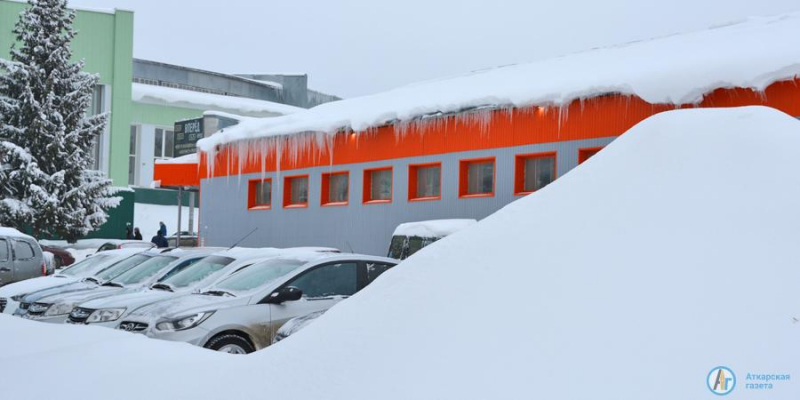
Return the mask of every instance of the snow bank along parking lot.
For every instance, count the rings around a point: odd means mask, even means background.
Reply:
[[[682,110],[660,114],[639,124],[592,159],[534,195],[523,198],[482,221],[422,250],[360,293],[330,310],[307,328],[265,350],[246,356],[227,356],[187,345],[149,340],[137,335],[78,326],[51,326],[0,315],[0,374],[4,399],[139,399],[143,398],[204,399],[252,399],[269,397],[301,399],[690,399],[714,398],[706,379],[716,366],[726,366],[739,379],[731,399],[800,399],[800,384],[794,381],[774,381],[771,389],[748,389],[748,374],[781,374],[800,377],[800,298],[796,287],[800,279],[800,207],[800,122],[773,109],[753,107],[735,109]],[[64,384],[36,384],[36,371],[70,371],[88,384],[80,390],[71,390]]]

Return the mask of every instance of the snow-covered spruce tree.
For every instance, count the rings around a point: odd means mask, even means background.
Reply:
[[[107,211],[119,204],[121,198],[115,196],[117,191],[102,173],[91,170],[93,162],[91,151],[93,139],[103,131],[107,122],[107,115],[85,116],[98,76],[82,72],[83,62],[72,62],[70,44],[75,35],[71,27],[75,12],[67,9],[66,0],[29,0],[29,4],[14,27],[17,43],[11,48],[11,61],[0,59],[0,197],[0,225],[31,229],[35,235],[54,234],[72,241],[96,229],[107,220]]]

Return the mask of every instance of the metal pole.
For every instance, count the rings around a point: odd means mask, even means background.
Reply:
[[[182,200],[183,188],[179,186],[178,191],[178,221],[176,241],[176,246],[174,247],[180,247],[181,241],[181,227],[182,205]]]
[[[189,226],[188,230],[190,234],[190,236],[194,236],[194,229],[193,225],[194,225],[195,202],[195,192],[190,192],[189,195],[189,214],[188,218]]]

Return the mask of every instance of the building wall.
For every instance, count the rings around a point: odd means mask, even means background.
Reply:
[[[202,181],[200,231],[206,245],[217,246],[229,246],[255,228],[259,229],[243,242],[241,246],[269,246],[280,247],[303,246],[326,246],[375,255],[385,255],[395,226],[405,222],[447,218],[469,218],[482,219],[520,197],[514,194],[515,156],[532,153],[557,152],[556,170],[559,177],[578,165],[578,149],[608,145],[614,137],[562,142],[388,160],[376,162],[298,169],[279,173],[255,174],[207,179]],[[458,198],[459,160],[495,156],[495,193],[493,197]],[[408,201],[409,164],[442,162],[441,199],[428,201]],[[367,169],[392,166],[392,203],[363,204],[363,171]],[[320,202],[322,173],[349,171],[349,203],[345,206],[322,206]],[[309,174],[309,203],[307,208],[282,208],[283,177]],[[248,180],[272,178],[272,208],[267,210],[248,210]]]

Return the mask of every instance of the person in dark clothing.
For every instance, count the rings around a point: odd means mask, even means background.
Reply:
[[[151,240],[151,242],[157,246],[159,248],[164,248],[169,247],[169,244],[165,237],[163,236],[161,231],[159,231],[156,236],[154,236]]]
[[[143,240],[142,234],[141,233],[138,227],[134,228],[134,239],[137,240]]]
[[[133,239],[132,229],[130,224],[128,223],[126,226],[125,230],[126,232],[126,239],[129,240]]]
[[[160,227],[159,228],[159,234],[160,232],[162,236],[165,237],[167,236],[167,228],[163,221],[161,222],[159,222]]]

